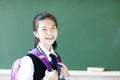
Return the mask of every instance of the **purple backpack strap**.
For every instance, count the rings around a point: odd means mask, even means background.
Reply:
[[[39,51],[35,48],[35,49],[32,50],[27,53],[31,53],[40,58],[41,60],[45,65],[47,67],[48,71],[52,71],[51,65],[50,64],[47,58]]]
[[[57,62],[61,62],[60,58],[59,58],[57,54],[56,57]]]

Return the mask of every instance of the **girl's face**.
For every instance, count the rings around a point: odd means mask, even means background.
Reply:
[[[39,38],[41,44],[48,49],[50,49],[50,46],[53,44],[57,37],[58,31],[58,30],[54,21],[48,18],[45,19],[41,20],[38,22],[38,24],[39,26],[37,31],[34,32],[34,35],[38,38]]]

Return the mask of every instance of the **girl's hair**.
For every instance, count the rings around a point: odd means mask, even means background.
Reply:
[[[58,29],[58,27],[57,22],[55,18],[52,14],[48,13],[44,12],[46,13],[41,13],[35,16],[33,20],[33,31],[37,31],[38,27],[39,27],[38,23],[39,21],[47,18],[54,21],[56,25],[57,29]],[[36,37],[34,35],[34,48],[37,46],[40,40]],[[52,46],[53,46],[54,49],[58,48],[57,47],[57,42],[55,41]]]

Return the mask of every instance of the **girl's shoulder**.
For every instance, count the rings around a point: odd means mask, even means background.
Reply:
[[[33,65],[32,59],[28,56],[23,56],[21,59],[21,65]]]

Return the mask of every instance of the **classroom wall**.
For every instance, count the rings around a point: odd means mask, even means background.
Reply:
[[[0,68],[11,68],[11,66],[14,60],[23,56],[26,55],[27,51],[33,48],[34,42],[33,43],[34,39],[32,32],[32,23],[33,17],[37,14],[41,12],[49,12],[53,14],[57,19],[59,27],[59,35],[57,40],[58,46],[57,50],[56,50],[60,55],[62,57],[62,61],[67,65],[70,70],[86,70],[87,67],[90,66],[105,67],[107,71],[108,70],[120,70],[120,63],[119,65],[120,57],[120,25],[120,1],[118,0],[58,0],[60,1],[52,0],[4,0],[0,0],[0,55]]]
[[[72,80],[120,80],[120,71],[113,71],[99,72],[94,72],[82,71],[76,70],[78,71],[74,70],[71,70],[69,71],[70,75],[69,79]],[[10,75],[11,71],[10,69],[0,69],[0,79],[5,80],[11,80],[11,73]]]

